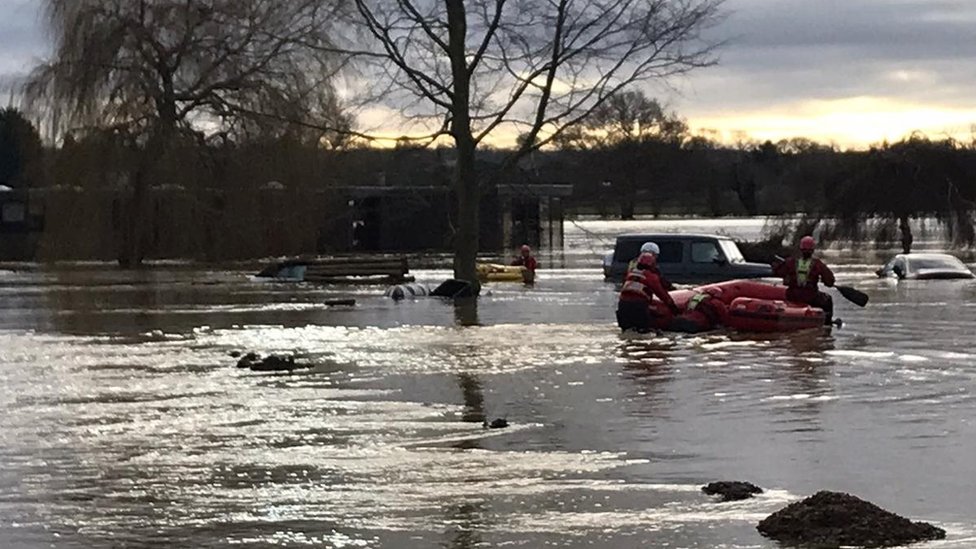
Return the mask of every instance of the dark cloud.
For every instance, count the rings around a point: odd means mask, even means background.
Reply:
[[[724,9],[728,16],[708,34],[714,39],[728,41],[719,53],[720,64],[673,82],[676,89],[655,89],[656,94],[667,99],[681,114],[693,118],[769,110],[813,100],[832,100],[856,97],[878,97],[900,102],[973,110],[972,90],[976,89],[976,0],[725,0]],[[48,52],[49,43],[41,28],[38,0],[0,0],[0,85],[21,77]]]

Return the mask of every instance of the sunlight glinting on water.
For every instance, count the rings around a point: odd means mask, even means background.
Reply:
[[[378,287],[266,284],[239,270],[174,270],[132,275],[98,267],[14,273],[0,287],[0,455],[0,542],[7,546],[228,545],[360,547],[514,546],[742,548],[775,546],[755,533],[755,522],[789,502],[822,488],[849,491],[917,519],[948,527],[951,540],[922,547],[969,547],[973,530],[976,384],[970,333],[976,322],[976,283],[947,281],[894,283],[873,277],[874,263],[838,256],[838,278],[869,293],[870,305],[861,310],[834,296],[844,328],[771,336],[732,334],[620,336],[613,322],[616,288],[601,279],[597,263],[612,235],[628,231],[673,230],[756,236],[763,226],[754,219],[699,223],[663,220],[628,223],[585,221],[567,227],[566,269],[543,269],[535,286],[487,284],[473,326],[459,327],[464,312],[434,298],[391,302]],[[768,489],[758,499],[724,505],[698,492],[702,483],[726,479],[750,480]],[[239,368],[230,353],[290,354],[308,368],[289,373],[261,373]],[[443,270],[416,270],[418,281],[433,285],[450,274]],[[356,307],[331,308],[325,299],[354,296]],[[481,423],[505,417],[507,429],[486,429]]]

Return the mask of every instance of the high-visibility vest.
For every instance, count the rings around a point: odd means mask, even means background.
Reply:
[[[710,296],[706,293],[702,292],[695,295],[690,299],[686,307],[688,311],[692,311],[696,309],[700,303],[701,303]]]
[[[637,295],[647,300],[651,300],[652,298],[648,293],[644,284],[638,279],[628,277],[621,289],[621,294],[626,294]]]
[[[807,286],[809,276],[813,263],[813,259],[798,258],[796,264],[796,281],[798,286]]]
[[[653,297],[646,285],[644,271],[637,270],[628,274],[621,289],[621,294],[637,295],[648,301],[652,301]]]

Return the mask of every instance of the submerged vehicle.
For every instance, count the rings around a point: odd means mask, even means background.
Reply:
[[[896,277],[900,279],[930,280],[935,279],[971,279],[976,277],[970,269],[960,260],[954,256],[942,253],[912,253],[897,255],[875,272],[880,277]]]
[[[687,290],[678,290],[669,292],[680,310],[687,312],[690,300],[696,295],[706,292],[716,295],[726,307],[728,312],[725,322],[726,327],[743,332],[787,332],[824,326],[825,314],[822,309],[807,304],[788,301],[786,297],[786,286],[746,280],[734,280]],[[673,315],[663,302],[656,300],[651,303],[652,316],[655,328],[662,330],[688,332],[706,331],[714,326],[696,323],[695,317],[684,313],[678,316]]]
[[[625,234],[617,237],[613,252],[604,257],[603,268],[605,279],[621,281],[626,274],[630,263],[639,255],[641,245],[647,242],[655,242],[659,247],[658,265],[663,275],[671,282],[682,284],[699,284],[741,279],[769,277],[773,276],[771,265],[747,262],[733,240],[725,236],[702,234],[666,234]]]

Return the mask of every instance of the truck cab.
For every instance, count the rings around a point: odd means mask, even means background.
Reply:
[[[659,267],[664,276],[673,283],[688,284],[703,284],[735,279],[773,277],[771,266],[764,264],[746,262],[734,241],[730,237],[702,234],[628,234],[618,236],[614,251],[604,259],[604,276],[609,280],[622,280],[628,269],[629,263],[639,255],[640,247],[646,242],[655,242],[661,250],[658,260]]]

